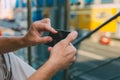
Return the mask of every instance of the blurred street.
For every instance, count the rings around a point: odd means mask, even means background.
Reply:
[[[82,42],[78,50],[77,59],[76,63],[75,63],[70,71],[72,80],[120,80],[120,73],[119,75],[120,71],[120,50],[119,52],[120,46],[116,46],[114,45],[119,45],[120,43],[120,41],[118,40],[112,40],[112,44],[111,46],[109,45],[102,45],[102,44],[91,41],[91,39],[86,39],[86,40]]]

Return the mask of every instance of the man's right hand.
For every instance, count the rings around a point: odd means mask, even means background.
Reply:
[[[42,66],[30,77],[29,78],[28,80],[51,80],[51,79],[56,73],[57,72],[62,69],[64,69],[70,66],[76,59],[75,52],[76,54],[76,48],[73,46],[72,46],[71,42],[76,39],[77,35],[77,32],[74,31],[72,32],[63,40],[62,40],[59,42],[53,47],[49,47],[48,49],[50,52],[51,53],[50,56],[49,60]]]
[[[50,53],[50,57],[48,61],[50,61],[52,66],[53,63],[54,67],[54,68],[58,69],[58,70],[66,68],[72,64],[76,59],[75,52],[76,54],[76,49],[71,43],[72,41],[76,39],[77,35],[78,35],[76,31],[71,32],[64,40],[62,40],[59,42],[53,47],[49,47],[48,50],[49,50],[51,54]]]

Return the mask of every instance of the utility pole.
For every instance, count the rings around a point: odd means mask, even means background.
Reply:
[[[70,24],[69,26],[70,13],[70,0],[65,0],[64,9],[65,9],[64,18],[64,28],[65,30],[69,29]],[[69,74],[68,70],[70,69],[66,69],[65,71],[64,69],[64,80],[69,80]]]
[[[64,8],[65,10],[64,18],[64,22],[65,30],[69,28],[70,24],[69,26],[70,13],[70,0],[65,0],[65,4]]]
[[[28,29],[27,27],[28,31],[30,27],[32,22],[32,17],[31,4],[31,0],[27,0],[27,21]],[[32,59],[31,61],[32,57],[32,47],[28,47],[28,61],[29,65],[32,65]]]

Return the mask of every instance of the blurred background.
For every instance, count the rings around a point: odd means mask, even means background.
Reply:
[[[79,41],[79,39],[75,45],[77,49],[77,54],[76,52],[77,59],[76,61],[69,69],[60,71],[51,79],[54,80],[120,80],[120,50],[119,52],[120,46],[120,20],[119,13],[113,20],[109,21],[110,18],[115,16],[120,10],[120,0],[0,0],[0,36],[20,36],[25,34],[28,30],[32,22],[46,18],[50,18],[51,20],[51,25],[56,29],[68,30],[69,31],[73,30],[77,30],[79,34],[78,39],[80,38],[84,38],[84,36],[88,35],[90,32],[94,31],[92,34]],[[34,68],[37,69],[44,64],[49,57],[49,53],[47,50],[48,46],[44,45],[45,44],[42,44],[35,46],[21,49],[14,52],[16,55],[29,64]],[[104,23],[104,22],[108,21],[108,23],[101,28],[96,31],[95,32],[94,30]]]

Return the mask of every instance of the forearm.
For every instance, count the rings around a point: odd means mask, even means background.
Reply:
[[[55,75],[58,70],[59,70],[58,65],[55,65],[55,64],[48,61],[42,66],[42,67],[37,70],[37,72],[32,75],[28,80],[51,80],[51,78]]]
[[[26,46],[24,41],[23,38],[24,37],[0,37],[0,54],[8,52],[14,51],[21,48]]]

